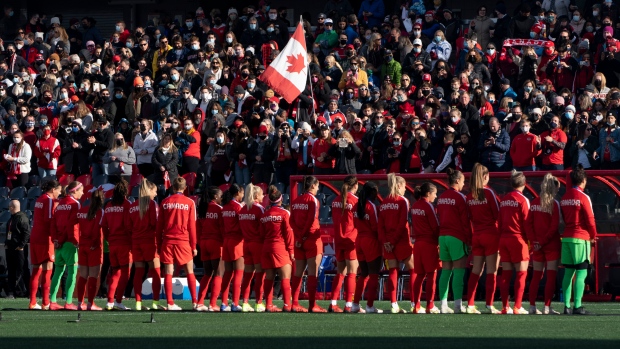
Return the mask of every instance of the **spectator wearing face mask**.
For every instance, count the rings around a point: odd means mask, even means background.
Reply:
[[[4,156],[4,160],[8,163],[6,174],[7,172],[7,178],[12,181],[13,188],[27,185],[29,174],[31,170],[31,165],[32,150],[30,146],[25,142],[23,133],[20,131],[16,131],[13,135],[13,142],[9,147],[8,151]]]
[[[50,125],[43,126],[43,135],[36,143],[34,148],[34,156],[36,157],[37,161],[39,177],[42,179],[46,177],[55,176],[60,156],[61,156],[61,147],[59,142],[56,138],[51,136],[51,129]]]
[[[130,181],[132,173],[132,165],[136,163],[136,156],[133,148],[127,145],[123,136],[121,133],[117,133],[113,136],[115,137],[114,144],[110,149],[103,157],[103,163],[108,165],[109,182],[114,184],[120,180],[121,178],[128,182]]]

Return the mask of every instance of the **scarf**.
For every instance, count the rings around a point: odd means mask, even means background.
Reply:
[[[10,164],[10,169],[7,178],[10,179],[17,179],[17,176],[21,174],[20,164],[16,161],[12,161]],[[18,150],[18,146],[14,143],[11,150],[11,156],[14,158],[20,157],[19,156],[20,151]]]

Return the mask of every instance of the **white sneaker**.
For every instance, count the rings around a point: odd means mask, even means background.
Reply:
[[[513,309],[513,313],[519,315],[526,315],[530,313],[525,309],[522,307],[520,308],[515,308]]]
[[[382,309],[378,309],[375,307],[374,306],[370,307],[366,306],[366,313],[369,314],[373,313],[378,314],[382,314],[383,312],[383,310]]]
[[[481,312],[474,306],[467,306],[466,311],[467,314],[481,314]]]
[[[433,308],[429,309],[427,309],[427,314],[440,314],[441,312],[439,308],[435,306]]]
[[[122,303],[114,302],[113,308],[116,310],[120,310],[125,311],[131,310],[131,309],[127,307],[123,304]]]
[[[559,315],[560,313],[552,308],[547,306],[545,306],[543,313],[545,315]]]
[[[42,309],[41,304],[40,306],[37,302],[37,304],[30,306],[29,307],[30,310],[40,310]]]
[[[441,314],[453,314],[456,312],[447,306],[442,306],[440,310]]]
[[[353,303],[351,307],[351,313],[365,313],[365,310],[361,309],[361,308],[359,304]]]
[[[110,302],[106,303],[106,305],[105,309],[109,311],[113,310],[114,308],[114,303],[108,303]]]
[[[501,313],[503,314],[507,314],[509,315],[514,314],[513,309],[514,308],[509,307],[505,307],[507,308],[503,309]]]
[[[222,304],[220,308],[220,311],[223,312],[231,312],[231,307],[228,305],[226,305]]]
[[[412,307],[411,312],[414,314],[426,314],[426,308],[425,308],[421,306],[418,308]]]
[[[493,306],[492,305],[490,306],[486,306],[486,309],[488,313],[493,314],[501,314],[501,311],[497,309]]]
[[[202,312],[208,312],[209,310],[209,308],[203,304],[199,304],[201,305],[197,305],[194,309],[195,311]]]
[[[541,311],[536,308],[536,306],[533,306],[531,305],[528,313],[531,315],[541,315],[542,313]]]
[[[175,304],[170,305],[170,303],[167,308],[168,311],[182,311],[182,308],[179,306]]]

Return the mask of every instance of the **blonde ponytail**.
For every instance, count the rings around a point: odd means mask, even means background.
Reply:
[[[553,211],[553,201],[559,190],[560,184],[557,178],[548,173],[544,177],[541,186],[540,198],[541,206],[542,210],[547,213],[551,214]]]
[[[252,208],[254,201],[255,193],[256,189],[260,189],[260,187],[255,186],[251,183],[250,183],[246,186],[245,191],[245,193],[244,202],[248,209],[248,210]]]
[[[151,182],[145,178],[143,178],[140,184],[139,189],[139,215],[141,220],[147,212],[149,208],[151,200],[149,191],[156,187],[154,183]]]
[[[399,176],[397,176],[393,173],[391,173],[387,175],[387,182],[389,190],[389,194],[388,197],[393,198],[397,197],[399,195],[398,190],[398,184],[403,183],[405,182],[404,178]]]

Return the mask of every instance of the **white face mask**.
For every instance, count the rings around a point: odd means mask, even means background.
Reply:
[[[270,12],[269,16],[270,20],[274,20],[277,19],[277,14],[271,14]]]
[[[528,126],[525,126],[521,127],[522,132],[524,133],[528,133],[530,129],[530,127]]]
[[[459,118],[457,117],[452,117],[451,119],[452,123],[456,123],[455,124],[459,121]]]

